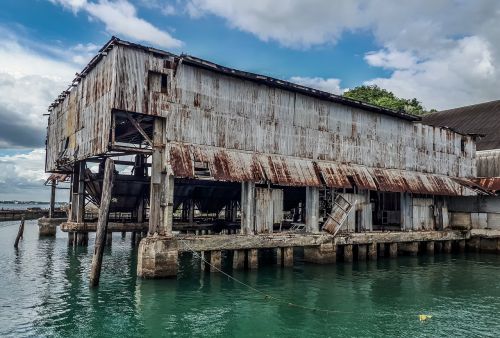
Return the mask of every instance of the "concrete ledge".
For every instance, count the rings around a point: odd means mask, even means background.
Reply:
[[[500,230],[484,229],[474,229],[470,230],[470,236],[472,237],[491,238],[500,238]]]

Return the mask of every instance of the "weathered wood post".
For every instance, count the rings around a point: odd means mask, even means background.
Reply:
[[[24,216],[23,214],[21,221],[17,236],[14,244],[14,248],[18,248],[19,241],[22,236],[23,238],[24,227],[25,219],[24,221]]]
[[[55,203],[56,185],[56,181],[55,179],[51,181],[51,193],[50,198],[49,213],[48,217],[51,218],[55,217],[54,216]]]
[[[108,158],[105,163],[105,168],[102,191],[101,200],[98,217],[94,252],[91,269],[90,278],[90,286],[94,287],[98,285],[100,276],[105,240],[107,228],[108,216],[111,199],[113,185],[114,163],[112,159]]]

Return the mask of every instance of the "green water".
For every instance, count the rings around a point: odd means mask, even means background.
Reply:
[[[302,264],[298,251],[293,269],[278,269],[272,265],[262,266],[255,272],[234,272],[235,277],[256,288],[281,299],[305,306],[333,310],[329,313],[310,311],[269,300],[221,275],[200,273],[197,258],[183,257],[178,280],[145,281],[136,278],[136,252],[131,248],[130,237],[122,241],[120,234],[114,235],[112,248],[105,253],[101,284],[98,290],[89,290],[88,275],[92,252],[93,236],[89,248],[68,249],[66,234],[58,232],[56,238],[38,239],[36,221],[29,221],[18,252],[12,248],[19,222],[0,222],[0,336],[121,337],[154,336],[258,337],[393,336],[500,336],[500,257],[493,255],[440,255],[433,257],[382,259],[376,262],[319,266]],[[420,323],[418,314],[431,314],[433,319]]]

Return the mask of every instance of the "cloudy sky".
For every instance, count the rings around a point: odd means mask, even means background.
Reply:
[[[494,0],[308,0],[22,0],[1,0],[0,9],[0,199],[48,200],[48,190],[41,185],[45,177],[43,166],[47,106],[67,85],[111,35],[178,53],[184,52],[228,66],[289,80],[336,93],[361,84],[377,84],[405,98],[417,97],[427,108],[444,109],[500,98],[500,1]]]

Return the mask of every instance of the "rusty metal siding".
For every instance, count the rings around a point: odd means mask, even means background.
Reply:
[[[451,131],[374,113],[265,85],[187,65],[181,63],[172,82],[176,92],[169,111],[161,111],[161,115],[166,117],[167,131],[170,140],[184,143],[206,145],[224,148],[318,160],[333,161],[338,163],[355,164],[378,168],[407,170],[453,176],[470,177],[474,174],[473,141],[466,138],[466,153],[461,152],[462,136]]]
[[[62,165],[107,152],[111,119],[111,110],[115,84],[115,60],[116,55],[112,49],[102,60],[79,81],[77,85],[71,88],[62,101],[55,106],[50,113],[48,122],[46,171],[58,171]]]

